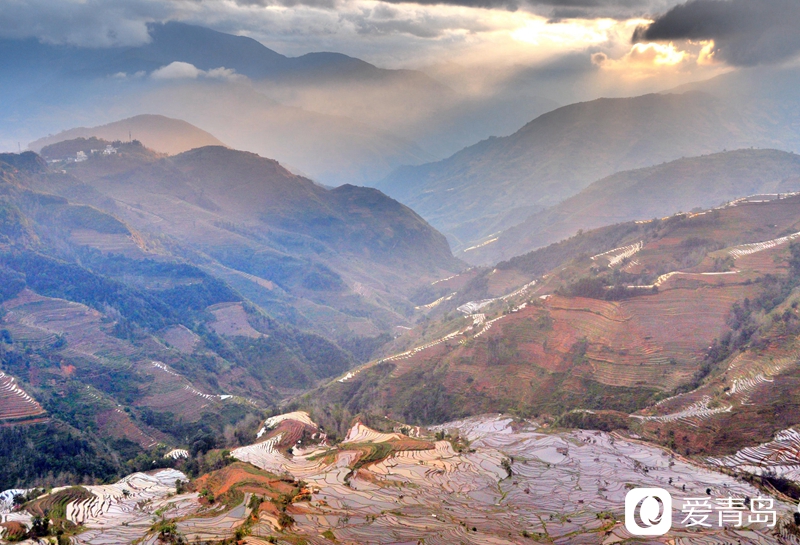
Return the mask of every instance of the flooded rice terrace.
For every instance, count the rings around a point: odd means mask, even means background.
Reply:
[[[278,437],[232,451],[234,456],[266,470],[304,480],[312,492],[310,501],[294,502],[290,507],[295,522],[288,533],[279,532],[277,520],[263,512],[244,542],[261,544],[277,537],[277,543],[297,543],[299,538],[310,544],[330,543],[331,532],[339,543],[376,544],[512,544],[532,543],[607,544],[620,542],[690,544],[798,543],[795,537],[776,531],[792,516],[795,506],[772,498],[777,525],[744,524],[739,528],[718,526],[716,512],[706,519],[710,527],[685,527],[685,499],[764,498],[764,493],[733,477],[696,464],[657,447],[603,432],[581,430],[552,433],[533,424],[498,415],[467,419],[431,428],[431,432],[457,433],[470,441],[460,454],[448,440],[438,440],[433,449],[401,451],[355,472],[351,469],[359,454],[351,445],[399,440],[400,434],[379,433],[359,423],[335,452],[319,447],[295,451],[291,458],[274,448]],[[185,476],[174,470],[163,470],[150,477],[129,477],[117,485],[87,487],[98,499],[67,505],[67,516],[85,528],[72,542],[96,545],[127,542],[159,543],[149,531],[155,516],[170,517],[190,542],[227,538],[249,516],[248,499],[236,507],[210,510],[199,502],[197,493],[176,494],[172,482]],[[624,517],[626,493],[639,486],[664,488],[673,497],[672,530],[663,536],[633,537],[625,528]],[[6,503],[3,520],[24,520],[26,515],[10,512]]]
[[[721,498],[728,497],[754,498],[764,495],[755,488],[726,475],[696,465],[656,447],[596,431],[578,431],[550,434],[530,424],[518,426],[510,418],[499,416],[467,419],[436,427],[433,431],[457,431],[470,440],[470,452],[457,454],[446,440],[437,442],[435,451],[410,451],[399,454],[369,468],[368,475],[352,478],[350,490],[331,474],[307,479],[320,487],[320,493],[332,510],[326,521],[335,525],[343,510],[346,522],[336,534],[340,540],[358,543],[417,543],[424,538],[424,544],[479,543],[616,543],[632,538],[622,523],[626,494],[632,487],[657,487],[666,489],[674,498],[673,510],[674,530],[661,537],[648,539],[654,543],[769,543],[792,542],[793,537],[777,537],[772,528],[752,526],[746,530],[714,526],[698,530],[683,528],[682,498],[701,497]],[[301,525],[309,524],[309,530],[321,521],[310,513],[306,518],[296,517]],[[779,515],[790,515],[795,506],[774,502]],[[503,466],[504,458],[510,462],[511,476]]]

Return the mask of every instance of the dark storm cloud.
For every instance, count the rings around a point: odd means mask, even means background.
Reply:
[[[441,20],[450,16],[433,9],[409,17],[406,13],[393,17],[380,14],[380,5],[393,10],[392,5],[405,3],[431,7],[444,5],[536,13],[554,21],[575,18],[611,17],[621,19],[663,12],[680,0],[386,0],[377,4],[350,0],[114,0],[0,0],[0,38],[35,38],[48,43],[95,47],[134,46],[150,41],[147,23],[175,20],[193,23],[235,33],[246,32],[270,36],[276,32],[294,35],[325,35],[335,31],[337,19],[351,22],[358,34],[407,35],[423,38],[435,38],[454,28],[452,20]],[[475,32],[479,17],[463,15],[467,30]],[[281,12],[257,9],[257,7],[282,6],[290,9]],[[365,16],[364,10],[373,10]]]
[[[636,29],[632,41],[665,41],[682,39],[699,40],[714,40],[716,57],[733,65],[746,66],[775,63],[789,59],[800,53],[800,0],[694,0],[675,7],[655,19],[652,24]]]

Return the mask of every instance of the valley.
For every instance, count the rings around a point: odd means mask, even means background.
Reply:
[[[798,195],[740,198],[721,207],[601,227],[498,264],[495,268],[467,267],[448,254],[445,241],[416,215],[373,190],[324,189],[257,156],[211,146],[166,159],[130,142],[111,158],[97,157],[53,171],[34,156],[7,156],[7,242],[4,253],[2,416],[9,448],[21,440],[30,446],[7,471],[7,496],[30,493],[22,483],[41,482],[46,493],[4,508],[3,523],[12,532],[43,514],[74,543],[179,539],[222,541],[239,535],[254,543],[278,541],[398,543],[424,535],[427,543],[617,542],[631,538],[622,524],[621,504],[631,483],[665,486],[689,497],[694,490],[754,497],[766,493],[781,503],[781,524],[747,527],[747,540],[791,542],[795,436],[792,386],[799,354],[795,341],[798,215]],[[70,477],[29,474],[36,456],[53,472],[58,457],[35,449],[54,433],[60,443],[80,440],[82,472],[105,484],[56,486]],[[352,327],[380,339],[366,352],[347,335],[335,337],[339,315]],[[746,536],[721,527],[698,538],[712,543]],[[695,531],[676,525],[664,540],[696,543]],[[416,268],[415,282],[395,283],[397,267]],[[292,320],[268,315],[290,305]],[[379,233],[375,222],[395,222]],[[236,184],[224,183],[236,168]]]
[[[800,152],[798,6],[793,2],[730,0],[586,2],[426,1],[108,3],[18,0],[0,10],[0,189],[0,543],[64,545],[451,545],[625,545],[800,545]]]

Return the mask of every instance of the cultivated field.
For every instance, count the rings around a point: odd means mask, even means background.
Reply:
[[[215,322],[210,324],[213,330],[220,335],[237,336],[243,336],[257,338],[263,335],[257,331],[249,324],[246,313],[241,303],[221,303],[208,308],[208,310],[215,316]]]
[[[193,353],[196,346],[200,341],[198,336],[183,325],[178,325],[167,329],[162,335],[163,340],[170,346],[175,348],[183,353],[189,354]]]
[[[76,229],[71,231],[70,236],[70,241],[81,246],[88,246],[107,253],[121,254],[131,258],[138,259],[153,257],[146,250],[142,241],[129,234],[115,234],[101,233],[87,229]]]
[[[45,411],[37,401],[18,386],[14,378],[0,371],[0,423],[5,422],[17,422],[28,421],[44,415]]]
[[[82,304],[55,298],[42,297],[29,290],[25,290],[17,297],[2,304],[7,311],[2,323],[10,332],[15,342],[26,343],[32,346],[52,345],[59,336],[63,336],[67,343],[66,354],[98,361],[106,360],[117,361],[131,356],[134,352],[133,347],[128,343],[108,334],[109,325],[103,323],[101,313]]]
[[[280,433],[250,447],[234,450],[232,455],[249,463],[237,463],[202,477],[193,486],[207,490],[221,500],[211,505],[194,492],[175,495],[175,481],[186,477],[173,469],[134,474],[112,485],[55,489],[32,504],[27,512],[13,512],[3,503],[3,518],[30,524],[31,514],[49,506],[64,505],[65,517],[85,529],[73,538],[74,543],[101,545],[132,542],[157,543],[150,527],[158,517],[177,523],[177,527],[190,541],[226,539],[251,516],[250,499],[254,494],[266,499],[249,525],[247,543],[264,543],[269,536],[283,544],[303,542],[319,545],[335,540],[345,543],[395,544],[421,541],[436,544],[612,543],[632,538],[622,525],[624,498],[630,486],[659,486],[673,493],[675,529],[663,537],[651,539],[650,543],[779,543],[769,527],[750,524],[747,529],[711,528],[700,531],[684,528],[681,511],[686,498],[708,495],[759,498],[763,493],[727,475],[703,468],[657,447],[597,431],[550,432],[534,423],[521,423],[502,416],[484,416],[444,424],[428,431],[446,434],[446,439],[428,443],[396,434],[384,434],[357,423],[348,435],[350,440],[336,447],[313,447],[287,456],[273,448],[280,440]],[[293,522],[287,527],[275,505],[295,486],[278,474],[304,480],[306,485],[284,510]],[[300,415],[271,422],[274,427],[293,421],[302,426],[315,426]],[[780,518],[790,517],[795,506],[775,501]],[[777,439],[794,445],[796,433],[787,433]],[[798,543],[788,537],[780,543]]]

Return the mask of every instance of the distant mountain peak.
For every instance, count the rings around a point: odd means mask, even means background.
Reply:
[[[224,146],[222,142],[209,133],[185,121],[155,114],[142,114],[103,125],[89,128],[81,127],[67,130],[52,136],[39,139],[29,144],[29,148],[37,152],[49,145],[81,137],[86,138],[94,137],[110,141],[121,141],[138,140],[147,147],[155,151],[172,155],[195,148],[209,145]]]

